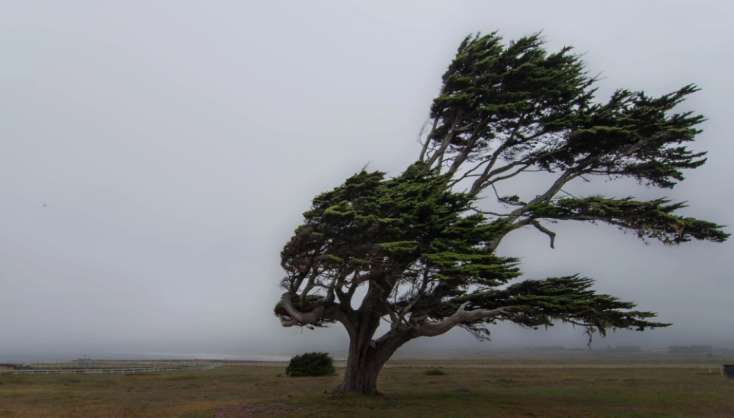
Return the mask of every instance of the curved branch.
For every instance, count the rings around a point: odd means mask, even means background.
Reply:
[[[493,309],[482,309],[466,310],[466,306],[470,303],[465,301],[452,315],[436,322],[428,322],[421,324],[416,330],[418,336],[435,336],[443,334],[458,325],[465,323],[470,323],[490,319],[498,316],[508,311],[508,307],[504,307]]]
[[[325,307],[320,305],[308,312],[301,312],[293,305],[290,293],[286,292],[281,296],[280,305],[285,311],[286,315],[279,316],[283,327],[295,326],[314,325],[319,323],[323,318]]]
[[[550,246],[553,250],[555,248],[554,245],[556,234],[556,233],[545,227],[541,224],[535,220],[532,220],[531,223],[534,227],[548,236],[550,240]]]

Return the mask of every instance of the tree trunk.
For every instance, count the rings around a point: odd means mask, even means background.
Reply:
[[[380,361],[374,349],[368,343],[366,347],[360,347],[356,345],[350,344],[350,350],[342,384],[339,386],[338,391],[342,393],[354,393],[370,395],[377,394],[377,379],[379,374],[385,361]]]
[[[343,381],[336,391],[342,393],[354,393],[370,395],[377,394],[377,378],[385,363],[400,346],[415,336],[412,332],[392,330],[378,339],[373,339],[380,323],[380,319],[382,314],[380,308],[386,298],[384,288],[391,288],[391,286],[374,286],[370,281],[370,287],[357,315],[353,321],[347,321],[345,325],[350,336],[349,352]]]
[[[361,315],[354,331],[350,336],[349,352],[343,382],[338,389],[339,392],[344,393],[377,394],[377,377],[386,359],[380,363],[376,344],[373,339],[374,334],[379,324],[379,316],[370,311],[369,313]]]
[[[396,350],[406,342],[415,337],[413,333],[407,332],[396,332],[392,331],[375,341],[371,339],[374,328],[367,338],[359,338],[359,333],[350,339],[350,348],[342,384],[338,387],[337,392],[344,393],[355,393],[369,395],[374,395],[379,393],[377,389],[377,380],[382,368]],[[361,335],[365,337],[367,333]]]

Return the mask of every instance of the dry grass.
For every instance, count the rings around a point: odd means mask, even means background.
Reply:
[[[427,376],[425,367],[412,367],[407,363],[385,369],[379,387],[386,395],[374,398],[357,397],[333,398],[326,392],[338,384],[339,377],[301,378],[282,377],[284,366],[227,366],[211,370],[174,372],[155,375],[0,375],[0,417],[38,418],[47,417],[111,418],[116,417],[215,417],[220,418],[260,416],[325,417],[534,417],[734,417],[734,381],[723,378],[716,369],[703,366],[653,367],[551,367],[540,365],[531,368],[469,367],[465,364],[452,369],[451,362],[441,362],[445,375]]]

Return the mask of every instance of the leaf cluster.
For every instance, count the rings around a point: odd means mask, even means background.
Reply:
[[[672,203],[666,199],[656,199],[648,201],[639,201],[632,198],[613,199],[602,196],[593,196],[582,198],[569,197],[558,199],[552,202],[532,205],[528,209],[533,218],[544,218],[562,220],[599,221],[615,225],[621,228],[635,231],[640,238],[647,238],[656,239],[666,244],[677,244],[695,239],[722,242],[728,238],[729,234],[723,231],[723,226],[712,222],[678,215],[676,211],[685,207],[685,203]]]

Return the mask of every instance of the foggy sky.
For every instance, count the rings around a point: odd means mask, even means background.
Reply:
[[[720,1],[628,1],[590,6],[590,2],[382,1],[234,2],[158,1],[97,2],[91,1],[3,2],[0,14],[0,321],[0,360],[19,355],[59,355],[206,354],[244,356],[297,353],[305,350],[344,351],[346,336],[341,328],[313,331],[281,328],[271,311],[280,293],[279,253],[315,194],[335,186],[365,165],[397,175],[418,153],[417,135],[440,85],[440,78],[462,38],[469,33],[499,30],[508,40],[540,30],[553,50],[569,43],[582,52],[591,72],[601,74],[599,98],[606,99],[613,89],[622,87],[662,94],[693,81],[703,88],[680,108],[701,111],[708,119],[694,149],[710,151],[708,163],[672,190],[645,189],[631,182],[575,184],[567,189],[576,194],[609,193],[616,196],[669,197],[691,203],[683,213],[733,226],[731,115],[734,5]],[[514,233],[501,245],[500,254],[520,256],[525,277],[538,278],[579,272],[595,278],[597,288],[656,311],[674,327],[645,333],[618,332],[596,343],[604,345],[734,344],[732,244],[690,243],[676,247],[648,244],[608,226],[558,224],[556,250],[549,249],[547,237],[532,230]],[[583,330],[566,327],[535,331],[500,325],[491,343],[479,343],[461,330],[411,343],[404,352],[432,347],[478,350],[534,344],[584,346]],[[523,193],[541,188],[549,179],[539,177],[516,184]]]

